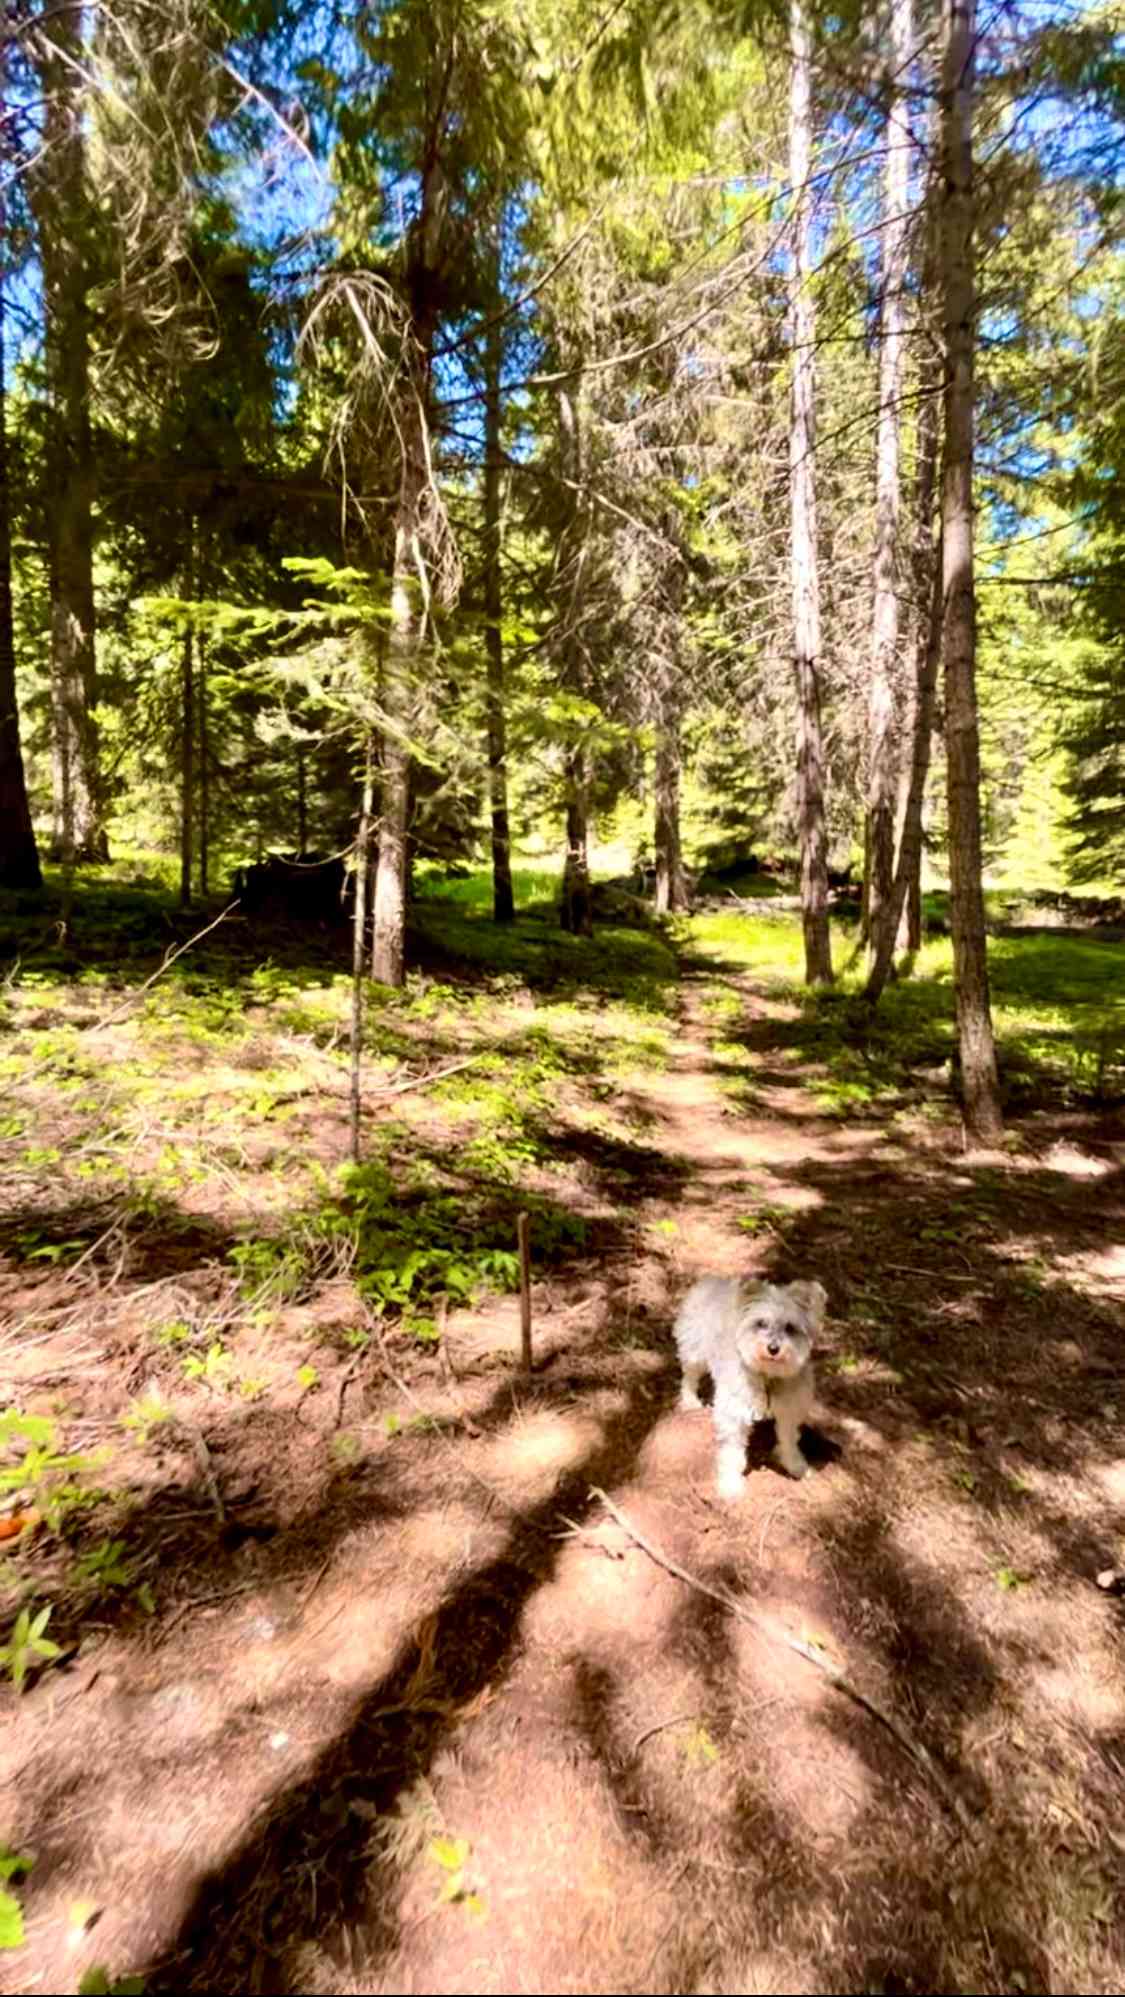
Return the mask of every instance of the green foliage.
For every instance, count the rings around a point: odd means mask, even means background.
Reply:
[[[145,1981],[141,1975],[135,1974],[113,1978],[102,1965],[94,1965],[85,1971],[78,1986],[79,1997],[144,1997]]]
[[[77,1481],[97,1465],[96,1457],[56,1449],[57,1423],[50,1417],[24,1414],[11,1407],[0,1414],[0,1492],[28,1491],[30,1504],[55,1528],[70,1510],[93,1501],[96,1495]]]
[[[7,1642],[0,1646],[0,1671],[6,1671],[17,1693],[22,1692],[28,1672],[39,1659],[48,1664],[61,1655],[61,1647],[45,1636],[44,1632],[53,1610],[49,1605],[34,1614],[26,1607],[20,1610],[9,1632]]]
[[[134,1566],[126,1559],[124,1542],[104,1540],[78,1557],[73,1570],[74,1579],[78,1586],[97,1592],[108,1589],[123,1589],[132,1586],[134,1578]]]
[[[34,1859],[29,1856],[15,1853],[0,1844],[0,1949],[11,1949],[21,1947],[24,1941],[24,1928],[22,1908],[16,1896],[8,1890],[9,1883],[26,1875],[34,1866]]]

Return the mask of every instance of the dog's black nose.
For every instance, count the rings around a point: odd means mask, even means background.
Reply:
[[[767,1349],[770,1356],[777,1356],[780,1351],[780,1344],[776,1341],[771,1341],[768,1345]]]

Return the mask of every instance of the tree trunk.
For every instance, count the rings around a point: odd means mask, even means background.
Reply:
[[[791,0],[790,178],[794,203],[793,297],[792,302],[793,370],[790,440],[794,645],[798,711],[797,752],[797,805],[801,860],[801,899],[807,983],[831,982],[832,972],[828,909],[827,846],[824,798],[824,765],[819,682],[820,614],[815,476],[815,307],[810,287],[811,268],[809,175],[811,146],[811,79],[810,36],[803,0]]]
[[[353,968],[350,1034],[350,1145],[352,1163],[359,1164],[361,1152],[360,1128],[363,1010],[363,975],[365,958],[371,823],[374,799],[374,745],[369,735],[365,744],[364,776],[355,852],[355,899],[353,913]]]
[[[51,656],[56,843],[67,861],[108,859],[101,793],[97,728],[93,713],[96,697],[95,612],[93,573],[93,508],[95,485],[89,404],[89,314],[87,296],[85,150],[82,101],[84,58],[81,4],[61,5],[42,14],[40,76],[44,102],[42,151],[28,185],[39,238],[45,307],[45,361],[49,417]]]
[[[193,850],[193,829],[195,774],[195,721],[196,699],[194,665],[194,632],[190,619],[184,631],[181,672],[181,847],[180,902],[183,907],[190,905]],[[194,564],[194,524],[188,516],[188,543],[183,582],[184,597],[190,605],[194,603],[195,587]]]
[[[682,758],[679,715],[672,696],[666,693],[663,702],[664,711],[657,728],[655,753],[654,796],[655,911],[660,914],[684,911],[688,905],[680,839],[680,791]]]
[[[990,1006],[982,880],[979,743],[975,679],[975,589],[973,555],[974,197],[972,135],[975,57],[974,0],[943,0],[945,35],[940,99],[942,123],[942,195],[941,257],[946,378],[942,508],[944,620],[943,643],[952,937],[966,1141],[994,1145],[1003,1134]]]
[[[201,641],[199,647],[198,693],[199,697],[198,741],[199,747],[199,878],[201,898],[206,898],[209,890],[209,839],[210,835],[209,806],[210,801],[208,755],[208,698],[205,643]]]
[[[308,849],[307,776],[305,752],[301,746],[297,746],[295,753],[296,769],[297,851],[303,857]]]
[[[564,864],[560,916],[561,926],[575,935],[592,935],[592,914],[588,857],[588,815],[586,758],[583,751],[577,750],[567,758],[566,853]]]
[[[912,0],[892,0],[882,257],[882,300],[876,478],[876,534],[872,657],[868,707],[868,837],[865,882],[865,933],[876,950],[892,891],[898,750],[897,701],[899,618],[896,568],[900,504],[900,449],[904,319],[907,265],[910,144],[907,98],[913,43]]]
[[[4,273],[0,269],[0,887],[35,892],[42,888],[40,865],[30,811],[20,739],[16,683],[11,571],[11,528],[8,467],[3,339],[4,335]],[[0,249],[6,248],[6,218],[0,215]]]
[[[399,419],[403,458],[396,532],[390,620],[381,676],[381,707],[384,721],[376,875],[373,918],[372,977],[381,984],[401,988],[405,977],[406,856],[409,809],[409,732],[415,676],[424,616],[421,588],[420,507],[425,478],[423,412],[421,403],[405,406]]]
[[[874,953],[865,994],[870,1002],[876,1003],[890,974],[896,944],[915,952],[921,945],[921,865],[925,793],[930,761],[937,680],[941,655],[944,602],[941,544],[935,546],[933,519],[937,469],[942,355],[935,339],[925,339],[919,382],[918,444],[914,502],[913,592],[914,684],[911,724],[911,763],[905,790],[898,855],[891,895],[873,945]],[[937,246],[932,224],[922,285],[923,305],[932,296],[936,269],[931,249]],[[931,215],[936,212],[938,185],[935,174],[930,186]]]
[[[944,602],[941,551],[935,553],[931,540],[930,561],[932,579],[929,612],[920,627],[910,780],[904,810],[899,853],[891,894],[875,944],[875,953],[864,995],[873,1004],[878,1001],[891,970],[900,923],[906,909],[908,922],[907,943],[915,951],[921,942],[920,878],[925,790],[929,767],[936,689],[941,652]]]
[[[501,623],[503,599],[501,565],[503,530],[501,502],[501,404],[500,385],[502,358],[502,332],[498,324],[489,330],[486,354],[487,388],[485,413],[484,514],[485,540],[484,600],[487,664],[487,744],[490,796],[494,918],[497,923],[512,921],[515,912],[511,868],[511,852],[507,786],[504,653]]]

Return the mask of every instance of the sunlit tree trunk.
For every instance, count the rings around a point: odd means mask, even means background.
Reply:
[[[16,685],[11,563],[11,531],[3,341],[4,327],[3,273],[0,269],[0,886],[10,889],[38,891],[42,885],[39,857],[31,818],[21,746]],[[6,248],[5,219],[0,212],[0,255]]]
[[[358,1164],[361,1156],[361,1113],[364,974],[372,811],[374,803],[374,745],[369,735],[364,746],[364,774],[355,851],[353,927],[353,965],[350,1033],[350,1145],[352,1162]]]
[[[566,385],[560,388],[557,399],[561,458],[571,497],[569,519],[563,543],[563,579],[565,631],[562,668],[563,683],[571,692],[584,697],[587,691],[587,674],[579,629],[589,526],[584,488],[585,446],[581,381],[573,394]],[[560,908],[561,925],[576,934],[591,934],[592,922],[589,871],[589,755],[581,742],[569,750],[565,764],[565,816],[566,840]]]
[[[505,680],[502,623],[503,594],[501,565],[503,530],[501,498],[501,460],[502,438],[501,378],[503,344],[499,324],[489,329],[486,350],[486,375],[484,494],[485,550],[484,599],[487,669],[487,745],[493,884],[493,911],[496,922],[512,921],[514,913],[507,786]]]
[[[410,741],[425,632],[429,585],[425,564],[423,509],[431,478],[429,416],[431,364],[436,317],[435,276],[439,259],[444,210],[443,183],[435,150],[422,174],[421,209],[413,239],[412,310],[406,335],[405,386],[397,412],[400,472],[395,524],[391,603],[380,690],[383,719],[383,744],[377,860],[373,915],[372,976],[378,982],[397,988],[404,983],[410,792]]]
[[[1003,1132],[990,1006],[982,877],[979,736],[975,678],[975,589],[973,549],[974,207],[972,128],[975,63],[974,0],[943,0],[944,49],[941,86],[942,178],[941,264],[946,371],[942,511],[944,616],[943,643],[952,932],[965,1132],[968,1142],[994,1144]]]
[[[881,930],[887,925],[893,878],[899,727],[897,704],[899,620],[897,564],[900,506],[900,445],[911,140],[907,94],[913,45],[912,0],[892,0],[882,242],[882,297],[876,473],[876,531],[872,655],[868,708],[868,828],[865,875],[865,922],[872,949],[877,951]]]
[[[869,1001],[877,1001],[890,974],[896,947],[918,950],[921,940],[921,874],[926,786],[929,771],[938,676],[941,656],[944,597],[940,540],[935,547],[934,516],[942,390],[942,352],[935,334],[923,323],[918,383],[917,453],[913,505],[913,659],[909,770],[904,773],[902,819],[892,893],[876,937],[866,992]],[[923,317],[927,316],[937,285],[937,214],[939,198],[938,176],[933,172],[928,191],[927,245],[921,284]]]
[[[95,484],[90,418],[88,277],[85,239],[87,228],[83,118],[83,5],[61,5],[44,11],[38,34],[39,70],[44,102],[42,150],[28,182],[39,240],[45,307],[45,367],[49,402],[48,461],[51,488],[49,514],[54,799],[56,844],[66,860],[104,860],[109,854],[102,813],[98,736],[93,712],[96,698],[95,607],[93,576],[93,511]]]
[[[199,873],[200,895],[205,898],[209,891],[210,798],[209,768],[207,663],[205,641],[199,642],[198,679],[199,712],[198,721],[199,767]]]
[[[811,59],[809,26],[803,0],[792,0],[790,19],[791,79],[790,110],[790,176],[794,205],[793,228],[792,314],[793,359],[790,440],[792,531],[791,556],[795,662],[798,711],[797,760],[797,808],[801,861],[801,900],[807,983],[831,982],[832,970],[829,926],[824,761],[820,700],[820,608],[815,476],[815,308],[811,288],[811,199],[808,185],[811,151]]]
[[[402,461],[396,527],[390,617],[381,678],[380,702],[384,719],[378,844],[373,923],[372,977],[381,984],[401,988],[405,974],[405,933],[411,713],[424,629],[424,592],[421,537],[421,505],[427,477],[425,399],[428,380],[428,354],[412,370],[411,393],[399,414]]]
[[[682,857],[680,822],[680,794],[682,767],[680,719],[674,696],[665,693],[656,736],[654,781],[654,836],[655,880],[654,903],[657,914],[679,912],[689,906]]]
[[[195,634],[189,619],[183,634],[181,673],[181,843],[180,900],[182,907],[190,904],[194,839],[196,710],[195,664]],[[183,577],[183,593],[186,601],[192,605],[195,595],[194,552],[194,523],[188,518],[188,544]]]

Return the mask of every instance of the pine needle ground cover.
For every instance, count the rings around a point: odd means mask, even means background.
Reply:
[[[377,995],[366,1017],[362,1162],[347,1166],[347,944],[229,922],[142,991],[183,923],[158,885],[92,888],[65,952],[43,916],[4,906],[1,1411],[0,1416],[0,1986],[348,1991],[1118,1989],[1122,1980],[1119,1825],[1123,1711],[1118,1597],[1097,1581],[1125,1564],[1119,1393],[1123,1207],[1118,945],[1078,936],[1002,935],[989,952],[1010,1139],[996,1154],[960,1148],[947,940],[935,935],[871,1021],[855,966],[827,996],[803,993],[796,916],[717,907],[662,927],[598,926],[592,943],[559,934],[551,878],[517,880],[518,921],[497,934],[479,876],[426,893],[415,907],[407,988]],[[820,1277],[831,1299],[810,1479],[786,1483],[757,1439],[739,1508],[716,1504],[708,1420],[677,1411],[670,1316],[701,1268]],[[840,1668],[922,1745],[959,1803],[821,1672],[649,1559],[593,1495],[598,1488],[674,1563]],[[531,1215],[535,1371],[521,1373],[516,1215]]]

